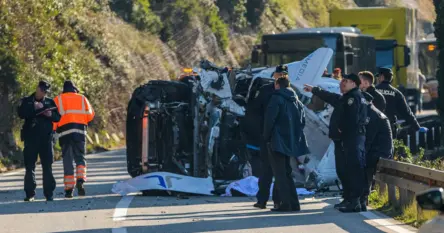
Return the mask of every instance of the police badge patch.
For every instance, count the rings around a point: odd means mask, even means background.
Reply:
[[[348,101],[348,105],[352,105],[354,101],[354,99],[353,98],[349,98]]]

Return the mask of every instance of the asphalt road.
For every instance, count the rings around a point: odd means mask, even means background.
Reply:
[[[293,213],[274,213],[268,210],[260,210],[253,208],[254,198],[244,197],[189,197],[189,199],[178,199],[174,197],[156,197],[134,196],[121,197],[111,193],[112,185],[117,181],[129,178],[126,171],[125,153],[123,150],[88,156],[88,170],[87,197],[75,197],[71,200],[64,199],[62,178],[63,174],[61,163],[54,164],[54,170],[57,180],[56,198],[54,202],[45,202],[42,192],[40,178],[36,203],[23,203],[24,194],[22,190],[24,172],[20,171],[0,176],[0,232],[21,232],[25,233],[50,232],[63,232],[86,233],[95,232],[118,233],[158,232],[162,233],[227,232],[265,232],[269,233],[286,232],[332,233],[341,232],[373,233],[386,232],[415,232],[415,230],[374,212],[344,214],[337,211],[332,206],[338,202],[337,198],[331,197],[309,197],[301,200],[302,211]],[[36,176],[41,177],[40,168]]]

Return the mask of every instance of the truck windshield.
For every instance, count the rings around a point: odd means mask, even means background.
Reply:
[[[419,51],[418,54],[419,68],[423,75],[425,75],[427,79],[435,78],[438,66],[438,52],[436,44],[436,41],[433,41],[429,42],[420,42],[418,47]]]
[[[337,36],[333,35],[309,35],[311,36],[303,35],[292,35],[291,38],[281,39],[267,39],[263,41],[266,46],[266,54],[267,58],[264,65],[273,66],[302,60],[317,49],[322,47],[326,47],[331,48],[334,52],[333,57],[330,62],[327,68],[331,73],[334,65],[334,58],[336,50]]]
[[[376,67],[393,67],[394,61],[394,50],[396,41],[392,40],[377,40],[376,43]]]

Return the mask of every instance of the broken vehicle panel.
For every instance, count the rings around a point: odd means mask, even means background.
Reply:
[[[127,128],[127,154],[128,172],[132,177],[155,172],[166,172],[199,178],[210,178],[214,180],[238,180],[251,175],[249,161],[251,157],[246,147],[248,136],[241,124],[248,113],[249,101],[254,98],[258,89],[264,84],[273,82],[271,75],[275,68],[261,68],[241,70],[221,68],[205,60],[201,62],[199,71],[195,70],[194,74],[185,76],[176,81],[151,81],[135,90],[128,105]],[[307,124],[305,132],[309,141],[310,161],[304,174],[295,177],[297,182],[304,186],[309,173],[316,174],[317,179],[322,179],[322,184],[335,184],[336,176],[332,177],[331,172],[325,173],[316,166],[331,147],[327,134],[329,116],[332,109],[324,104],[317,110],[310,105],[306,106],[307,116]],[[322,85],[334,89],[339,84],[321,78],[322,73],[327,65],[333,53],[331,49],[320,48],[301,61],[287,64],[292,86],[306,105],[311,102],[311,94],[303,92],[303,84]],[[294,173],[299,173],[296,168]]]

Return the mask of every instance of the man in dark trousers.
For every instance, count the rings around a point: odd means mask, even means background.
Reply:
[[[250,90],[250,94],[247,103],[245,107],[245,116],[241,119],[240,124],[244,139],[245,139],[247,150],[250,158],[250,162],[252,169],[252,174],[256,177],[260,177],[262,173],[262,167],[261,150],[260,150],[262,142],[262,130],[264,111],[262,107],[263,104],[261,99],[257,98],[256,94],[260,95],[260,88],[270,83],[274,83],[274,79],[264,78],[259,78],[254,80]]]
[[[290,157],[298,157],[308,153],[308,149],[303,130],[305,123],[305,115],[302,103],[298,99],[296,93],[290,87],[289,79],[283,77],[278,79],[275,84],[275,91],[269,101],[265,116],[264,129],[264,141],[268,142],[269,156],[270,163],[275,177],[275,185],[278,189],[281,202],[278,208],[271,209],[274,211],[300,211],[300,206],[294,183],[292,176],[292,169],[290,165]]]
[[[340,84],[340,89],[343,94],[342,96],[338,94],[329,92],[317,87],[313,87],[309,85],[305,85],[305,91],[311,92],[335,108],[330,120],[329,131],[329,137],[335,142],[335,156],[338,176],[343,186],[343,193],[344,201],[334,206],[342,212],[356,212],[361,211],[360,198],[363,192],[365,182],[365,128],[367,117],[367,108],[366,101],[359,89],[360,83],[360,79],[356,74],[345,75]]]
[[[392,128],[393,139],[397,137],[397,127],[396,123],[398,119],[404,119],[408,123],[413,133],[419,130],[426,131],[426,128],[421,128],[414,114],[411,110],[405,99],[404,95],[397,89],[391,85],[393,74],[391,68],[379,68],[379,76],[378,78],[380,83],[375,88],[385,97],[386,103],[385,115],[389,118]]]
[[[386,107],[386,101],[383,95],[377,91],[374,85],[373,85],[375,80],[374,76],[371,72],[367,71],[363,71],[358,74],[361,81],[361,83],[360,87],[361,91],[369,93],[372,96],[373,100],[373,104],[376,108],[382,112],[384,112]]]
[[[366,141],[365,145],[366,151],[366,184],[364,190],[363,196],[361,198],[361,210],[366,212],[367,208],[366,207],[368,203],[368,195],[370,194],[373,182],[374,176],[376,173],[377,164],[380,158],[392,158],[394,150],[391,128],[389,119],[379,110],[372,104],[374,98],[368,93],[364,92],[363,94],[368,102],[368,123],[366,129]]]
[[[24,143],[24,160],[26,172],[25,175],[24,188],[26,195],[25,201],[34,201],[36,185],[35,174],[36,163],[39,155],[43,173],[43,191],[47,201],[53,201],[53,193],[56,187],[56,182],[52,173],[53,153],[53,122],[58,122],[60,119],[60,115],[53,100],[46,97],[50,87],[50,84],[44,81],[40,81],[35,93],[22,99],[18,110],[18,114],[20,118],[25,120],[21,133],[21,138]]]
[[[265,142],[261,139],[260,151],[261,161],[261,174],[258,183],[259,189],[256,195],[257,199],[257,203],[253,206],[261,209],[266,209],[266,204],[269,199],[271,185],[273,181],[273,172],[269,160],[269,153]],[[257,93],[255,99],[253,100],[256,104],[255,108],[260,116],[260,124],[255,126],[260,128],[260,135],[263,135],[264,117],[267,106],[270,99],[275,90],[274,81],[273,83],[267,84],[261,87]],[[288,70],[287,66],[281,65],[276,67],[273,77],[276,80],[281,77],[288,74]],[[279,197],[276,185],[274,185],[272,196],[274,204],[274,208],[278,208],[280,203]]]
[[[84,185],[86,181],[86,171],[87,167],[85,155],[86,149],[86,140],[88,124],[92,121],[95,115],[94,111],[89,101],[84,95],[80,94],[78,89],[71,80],[64,81],[63,93],[55,97],[55,103],[58,108],[61,115],[61,118],[59,122],[54,124],[53,128],[58,133],[59,139],[59,143],[62,149],[63,164],[64,170],[65,198],[72,198],[73,194],[74,186],[76,186],[79,196],[86,196],[86,191]],[[75,161],[76,166],[76,170],[74,170],[73,161]]]

